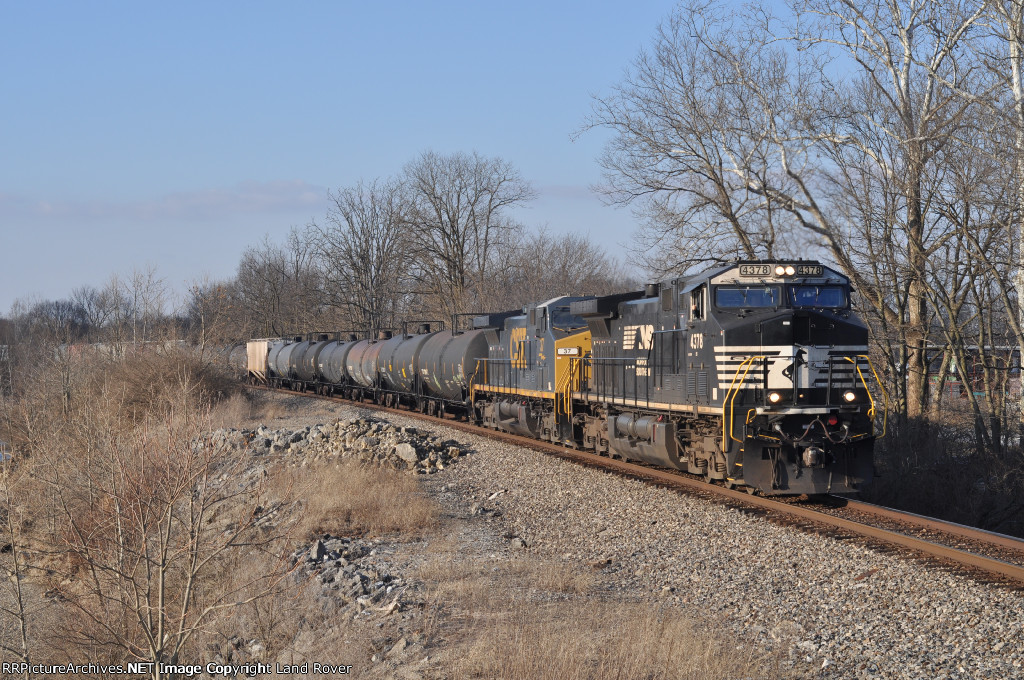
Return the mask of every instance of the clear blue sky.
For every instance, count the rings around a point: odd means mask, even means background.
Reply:
[[[587,187],[601,179],[596,161],[607,133],[591,131],[574,143],[569,139],[590,110],[592,93],[607,93],[674,5],[668,0],[632,2],[248,2],[9,2],[0,2],[0,315],[19,297],[59,298],[81,284],[101,285],[113,274],[152,264],[176,292],[201,276],[231,277],[243,250],[266,236],[280,242],[288,231],[326,213],[326,190],[396,173],[421,151],[474,151],[511,160],[539,191],[540,199],[517,216],[528,225],[588,233],[614,252],[636,226],[630,212],[604,207]]]

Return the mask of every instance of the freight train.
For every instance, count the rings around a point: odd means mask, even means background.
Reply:
[[[467,329],[433,330],[423,325],[415,332],[369,338],[318,336],[253,340],[246,346],[250,379],[275,386],[411,408],[435,415],[456,414],[480,425],[607,455],[683,470],[734,487],[770,495],[856,493],[872,480],[876,424],[884,430],[883,390],[867,354],[867,329],[852,310],[850,279],[817,261],[738,261],[627,293],[605,296],[560,297],[508,312],[475,316]]]

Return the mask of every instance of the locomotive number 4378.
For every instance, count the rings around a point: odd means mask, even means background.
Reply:
[[[739,271],[741,276],[754,277],[769,277],[776,273],[780,273],[783,268],[770,264],[745,264],[739,266]],[[810,265],[798,264],[785,267],[785,273],[790,276],[823,276],[823,265]]]

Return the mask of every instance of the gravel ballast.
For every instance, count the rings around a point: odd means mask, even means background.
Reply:
[[[596,597],[617,593],[675,607],[737,641],[781,656],[785,676],[835,678],[1024,678],[1024,602],[1019,592],[983,583],[899,556],[785,526],[708,501],[563,461],[540,453],[403,416],[377,413],[356,407],[285,396],[309,407],[294,409],[286,425],[292,428],[366,415],[459,443],[469,458],[423,478],[425,487],[451,512],[461,516],[485,515],[501,525],[507,551],[563,561],[567,569],[599,569],[603,580]]]

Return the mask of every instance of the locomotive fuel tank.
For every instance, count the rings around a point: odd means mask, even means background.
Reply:
[[[485,330],[478,329],[461,332],[444,331],[431,335],[424,343],[420,352],[420,374],[427,389],[437,396],[454,401],[461,401],[465,400],[470,378],[474,375],[478,360],[488,358],[488,344]]]

